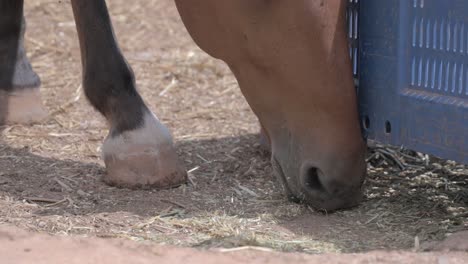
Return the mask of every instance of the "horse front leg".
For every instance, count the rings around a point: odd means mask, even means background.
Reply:
[[[146,105],[137,91],[132,70],[120,50],[116,41],[105,1],[101,0],[71,0],[72,6],[80,44],[82,66],[83,86],[87,98],[94,108],[98,110],[107,119],[110,129],[109,133],[103,145],[103,156],[107,171],[104,181],[112,185],[134,188],[139,187],[152,187],[165,188],[179,185],[186,181],[186,172],[179,162],[177,156],[169,130],[161,123]]]

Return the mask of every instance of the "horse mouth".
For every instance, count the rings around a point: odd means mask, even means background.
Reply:
[[[288,199],[291,201],[296,202],[300,202],[301,200],[294,194],[289,185],[287,181],[283,170],[281,166],[274,156],[273,155],[271,161],[274,173],[276,177],[280,182]]]

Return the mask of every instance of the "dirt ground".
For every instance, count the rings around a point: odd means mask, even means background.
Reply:
[[[433,243],[461,230],[468,230],[468,167],[401,149],[376,146],[369,152],[369,175],[365,185],[365,201],[357,208],[330,214],[286,201],[274,179],[268,156],[259,146],[257,121],[243,98],[231,73],[222,62],[212,59],[196,47],[183,27],[172,0],[141,0],[129,6],[125,0],[108,1],[116,32],[122,49],[135,72],[139,89],[146,101],[164,123],[172,130],[179,153],[189,172],[190,184],[169,190],[125,190],[107,186],[99,179],[105,172],[99,155],[101,143],[107,132],[105,121],[86,102],[80,86],[81,68],[78,44],[69,1],[28,0],[25,9],[28,25],[26,38],[28,55],[41,78],[43,98],[50,114],[48,121],[40,125],[3,127],[0,142],[0,225],[13,226],[36,233],[75,237],[75,244],[87,237],[117,238],[139,242],[132,247],[164,245],[190,247],[206,250],[251,247],[280,251],[310,253],[355,253],[376,250],[404,250],[423,251]]]
[[[364,263],[442,263],[465,264],[468,257],[468,253],[456,252],[445,253],[441,252],[419,253],[403,252],[374,252],[363,254],[329,254],[313,255],[271,252],[263,248],[246,247],[231,249],[199,250],[178,247],[162,246],[118,240],[87,238],[54,237],[27,233],[20,230],[0,228],[0,254],[4,264],[33,263],[41,264],[46,263],[92,264],[99,263],[104,264],[135,263],[184,264],[188,260],[192,263],[216,264],[221,263],[225,264],[264,263],[272,264],[289,263],[341,263],[345,264]]]

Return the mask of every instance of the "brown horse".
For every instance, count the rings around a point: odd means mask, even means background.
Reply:
[[[271,0],[203,0],[176,0],[176,4],[184,23],[195,42],[210,55],[225,61],[234,74],[244,95],[258,118],[271,147],[272,161],[277,175],[289,197],[294,200],[304,201],[315,207],[330,210],[357,205],[361,196],[361,187],[365,174],[365,145],[361,136],[358,120],[357,105],[347,50],[344,13],[346,0],[275,1]],[[144,186],[169,187],[181,184],[186,180],[186,172],[176,156],[171,135],[146,105],[136,90],[133,72],[120,51],[114,35],[105,0],[71,0],[80,43],[83,72],[83,87],[89,101],[108,121],[110,132],[103,145],[104,160],[107,168],[106,182],[113,185],[136,188]],[[22,0],[6,0],[0,2],[0,123],[27,123],[39,121],[45,114],[41,105],[39,90],[39,79],[31,68],[23,47],[24,24]]]

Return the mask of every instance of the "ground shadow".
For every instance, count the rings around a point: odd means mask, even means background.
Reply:
[[[266,181],[273,183],[268,155],[260,149],[258,142],[258,135],[248,135],[237,137],[201,140],[189,140],[178,142],[177,147],[180,155],[190,173],[191,182],[178,188],[167,190],[132,190],[115,188],[105,185],[101,179],[106,170],[98,164],[88,163],[71,160],[61,160],[38,156],[30,153],[28,149],[16,149],[0,143],[0,194],[19,201],[23,200],[44,205],[65,199],[69,199],[72,203],[65,202],[56,206],[39,207],[36,214],[64,214],[83,215],[91,213],[114,212],[123,211],[144,216],[153,215],[158,212],[165,209],[174,202],[183,205],[188,213],[195,213],[200,210],[208,210],[212,209],[221,210],[220,203],[224,203],[225,196],[219,202],[216,199],[227,194],[227,190],[243,185],[253,189],[252,184],[259,182],[264,185]],[[204,203],[199,200],[209,201]],[[281,195],[280,190],[276,191]]]
[[[184,140],[177,143],[178,151],[190,172],[191,183],[171,190],[137,190],[119,189],[105,185],[100,179],[106,170],[98,164],[69,160],[62,160],[34,155],[27,148],[16,149],[0,142],[0,201],[3,210],[0,222],[26,223],[26,227],[39,226],[38,230],[46,230],[52,233],[57,229],[70,230],[66,223],[80,224],[86,229],[106,230],[106,225],[124,229],[145,230],[139,221],[153,221],[155,216],[172,217],[181,221],[203,215],[215,218],[220,215],[228,217],[235,216],[232,221],[258,221],[260,215],[270,215],[274,217],[264,229],[271,234],[277,233],[284,241],[294,240],[287,245],[297,245],[287,250],[303,250],[302,244],[294,244],[298,236],[310,241],[320,241],[321,245],[327,245],[341,252],[354,252],[375,249],[403,249],[412,247],[417,236],[421,241],[440,240],[448,233],[466,229],[468,225],[468,177],[462,173],[458,174],[430,166],[421,170],[402,172],[392,168],[370,171],[365,187],[366,200],[357,208],[331,213],[317,211],[304,205],[293,204],[286,200],[272,173],[268,154],[258,145],[258,134],[233,137],[199,140]],[[224,233],[215,233],[204,245],[230,246],[232,241],[223,239]],[[199,223],[189,228],[217,228]],[[170,236],[155,226],[153,232],[162,232],[164,238]],[[51,227],[41,227],[41,221],[50,223]],[[179,228],[184,228],[185,222],[174,224]],[[331,251],[328,247],[322,251]]]

